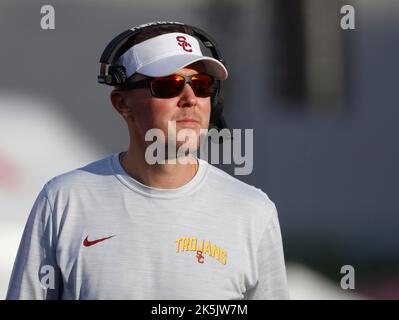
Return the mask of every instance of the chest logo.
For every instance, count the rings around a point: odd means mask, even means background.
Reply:
[[[85,247],[89,247],[98,243],[109,239],[115,236],[116,235],[113,235],[111,236],[99,239],[93,240],[88,240],[88,236],[84,239],[83,244]]]
[[[202,265],[205,261],[205,254],[212,258],[216,260],[225,266],[227,263],[227,251],[221,247],[215,244],[210,241],[204,240],[200,240],[195,237],[181,237],[176,239],[175,244],[176,242],[176,253],[189,252],[193,252],[195,255],[195,259]]]

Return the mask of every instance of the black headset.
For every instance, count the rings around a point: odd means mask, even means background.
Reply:
[[[127,78],[125,66],[116,64],[118,59],[122,55],[133,45],[135,37],[144,30],[158,26],[182,26],[191,29],[196,37],[202,42],[204,46],[210,50],[213,57],[225,65],[225,62],[213,39],[205,32],[199,28],[178,22],[161,21],[159,22],[153,22],[132,28],[121,33],[117,36],[107,45],[102,54],[100,60],[101,65],[100,70],[100,75],[98,75],[98,83],[105,84],[112,86],[123,86]],[[223,116],[223,101],[220,80],[215,80],[215,89],[211,97],[211,106],[210,127],[220,130],[228,127]]]

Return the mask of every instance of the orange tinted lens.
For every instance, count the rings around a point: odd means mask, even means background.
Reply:
[[[207,97],[211,96],[212,92],[213,92],[214,88],[213,80],[211,76],[203,74],[196,74],[198,75],[193,75],[191,79],[191,85],[194,92],[196,96],[201,97]]]
[[[170,98],[179,95],[183,88],[185,83],[184,77],[177,75],[172,75],[170,76],[155,78],[151,82],[151,88],[152,92],[155,97],[164,98]]]

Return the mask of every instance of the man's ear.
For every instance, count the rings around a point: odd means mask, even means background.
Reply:
[[[126,93],[120,90],[116,89],[114,89],[110,94],[110,99],[113,106],[117,111],[118,113],[122,115],[124,119],[127,119],[131,114],[131,109],[127,103],[126,102]]]

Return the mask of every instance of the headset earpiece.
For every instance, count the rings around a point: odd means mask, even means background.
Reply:
[[[108,73],[111,77],[112,81],[111,85],[115,86],[119,86],[123,84],[127,80],[126,71],[125,67],[120,65],[110,65],[108,69]]]
[[[221,81],[219,80],[215,80],[214,88],[215,86],[215,88],[211,97],[211,109],[210,124],[210,128],[215,128],[218,130],[222,130],[223,128],[227,128],[227,126],[222,114],[223,112],[223,99],[221,93]]]

